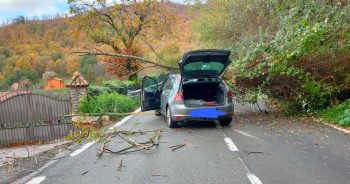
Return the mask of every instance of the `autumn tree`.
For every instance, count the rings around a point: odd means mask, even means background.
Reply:
[[[148,0],[143,1],[129,0],[123,0],[116,2],[112,2],[105,0],[69,0],[70,10],[74,15],[73,22],[77,27],[77,32],[84,31],[90,39],[96,43],[109,46],[113,53],[107,53],[98,49],[85,52],[82,54],[102,55],[107,63],[107,72],[118,77],[123,77],[129,73],[137,70],[140,66],[139,62],[144,62],[149,63],[170,69],[176,68],[167,65],[163,65],[155,61],[140,57],[146,49],[150,49],[154,51],[151,44],[148,44],[151,39],[159,39],[164,36],[171,34],[170,26],[176,21],[175,16],[170,13],[168,5],[166,1]]]

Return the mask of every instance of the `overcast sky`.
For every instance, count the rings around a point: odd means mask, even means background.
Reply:
[[[67,3],[67,0],[0,0],[0,24],[1,24],[8,19],[11,20],[21,15],[29,17],[37,16],[41,18],[44,15],[54,15],[58,13],[63,13],[68,12],[69,7]],[[179,2],[183,2],[183,0],[172,0],[170,1]]]

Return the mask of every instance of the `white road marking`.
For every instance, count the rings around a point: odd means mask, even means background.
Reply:
[[[255,174],[251,173],[248,173],[246,174],[251,183],[252,184],[263,184],[261,181]]]
[[[231,139],[227,137],[224,138],[224,139],[227,145],[231,152],[232,151],[240,151],[238,149]]]
[[[252,135],[248,133],[241,130],[235,130],[237,129],[233,130],[241,134],[242,135],[253,138],[258,139],[259,139],[259,138]]]
[[[44,176],[37,176],[39,177],[35,177],[30,180],[31,181],[26,182],[26,184],[39,184],[47,178]]]
[[[56,162],[58,160],[53,160],[49,162],[44,165],[44,166],[28,175],[12,183],[15,184],[22,184],[24,183],[35,176],[36,175],[43,170]]]
[[[112,130],[120,126],[133,117],[133,115],[130,115],[124,118],[120,121],[114,125],[109,128],[111,130]],[[142,111],[141,110],[141,108],[138,108],[137,110],[132,113],[135,113]]]
[[[28,182],[27,183],[31,184],[32,180],[37,181],[39,181],[40,177],[44,177],[45,178],[41,181],[39,183],[45,180],[46,177],[45,176],[35,177],[33,177],[43,170],[56,162],[58,160],[53,160],[47,163],[42,167],[36,171],[14,182],[14,184],[21,184],[26,182],[24,181],[28,181],[31,177],[32,179]],[[89,147],[95,143],[96,142],[91,142],[86,144],[79,149],[80,150],[79,153],[74,151],[74,152],[69,155],[71,156],[75,156],[81,153]],[[117,123],[112,127],[109,129],[113,129],[117,127],[122,125],[123,124],[133,116],[131,115],[124,118],[120,121]],[[140,112],[141,109],[139,108],[134,112]],[[81,149],[85,146],[87,148],[83,149]],[[77,149],[76,151],[78,151]],[[36,178],[38,179],[35,179]]]
[[[73,157],[78,155],[94,144],[96,141],[91,141],[93,142],[90,142],[84,145],[80,148],[71,153],[70,156]]]
[[[93,142],[90,142],[84,145],[80,148],[71,153],[71,154],[69,155],[73,157],[78,155],[84,151],[95,143],[95,141],[91,141]],[[108,129],[112,130],[120,126],[126,122],[134,116],[132,115],[130,115],[124,118],[120,121]],[[139,107],[134,113],[140,112],[141,109]]]
[[[225,137],[224,139],[227,145],[230,150],[230,151],[237,152],[236,154],[238,157],[240,161],[246,170],[247,171],[246,175],[251,183],[252,184],[263,184],[259,178],[249,170],[248,166],[245,164],[240,155],[238,151],[239,151],[237,147],[232,140],[228,137],[226,133],[224,131]],[[258,138],[251,135],[245,132],[239,130],[235,130],[238,132],[242,134],[246,134],[245,136],[256,138],[258,139]]]

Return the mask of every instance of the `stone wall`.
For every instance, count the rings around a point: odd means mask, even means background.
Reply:
[[[72,109],[72,114],[77,114],[78,112],[78,108],[79,100],[87,95],[87,88],[85,87],[74,87],[70,89],[71,93],[71,97]]]

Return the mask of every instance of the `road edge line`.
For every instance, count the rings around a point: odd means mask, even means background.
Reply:
[[[42,166],[42,167],[31,173],[13,182],[13,184],[20,184],[25,183],[29,181],[42,171],[47,168],[59,160],[53,160],[49,162],[48,162]],[[133,115],[128,115],[130,116],[125,117],[121,120],[115,124],[111,127],[110,126],[110,130],[111,130],[122,125],[123,124],[133,117]],[[138,108],[138,109],[133,112],[135,113],[140,112],[141,110],[141,108]],[[90,144],[88,143],[87,143],[80,147],[80,149],[87,144]],[[90,143],[91,145],[87,147],[90,147],[92,145],[90,141]],[[95,141],[94,142],[95,144]]]
[[[227,137],[225,137],[224,140],[226,143],[230,151],[234,152],[238,152],[239,151],[238,148],[234,143],[231,138]]]
[[[251,173],[246,173],[246,174],[248,178],[251,183],[252,184],[263,184],[261,181],[255,174]]]
[[[348,130],[335,125],[321,121],[321,123],[329,127],[331,127],[348,135],[350,135],[350,131]]]
[[[129,115],[125,117],[121,120],[115,124],[110,127],[109,130],[112,130],[120,126],[126,122],[134,116],[135,115]],[[141,108],[139,108],[132,113],[136,113],[141,112]]]
[[[53,160],[46,163],[46,164],[37,170],[33,172],[28,175],[21,178],[13,182],[13,184],[21,184],[26,183],[28,182],[43,170],[53,164],[59,160]]]

